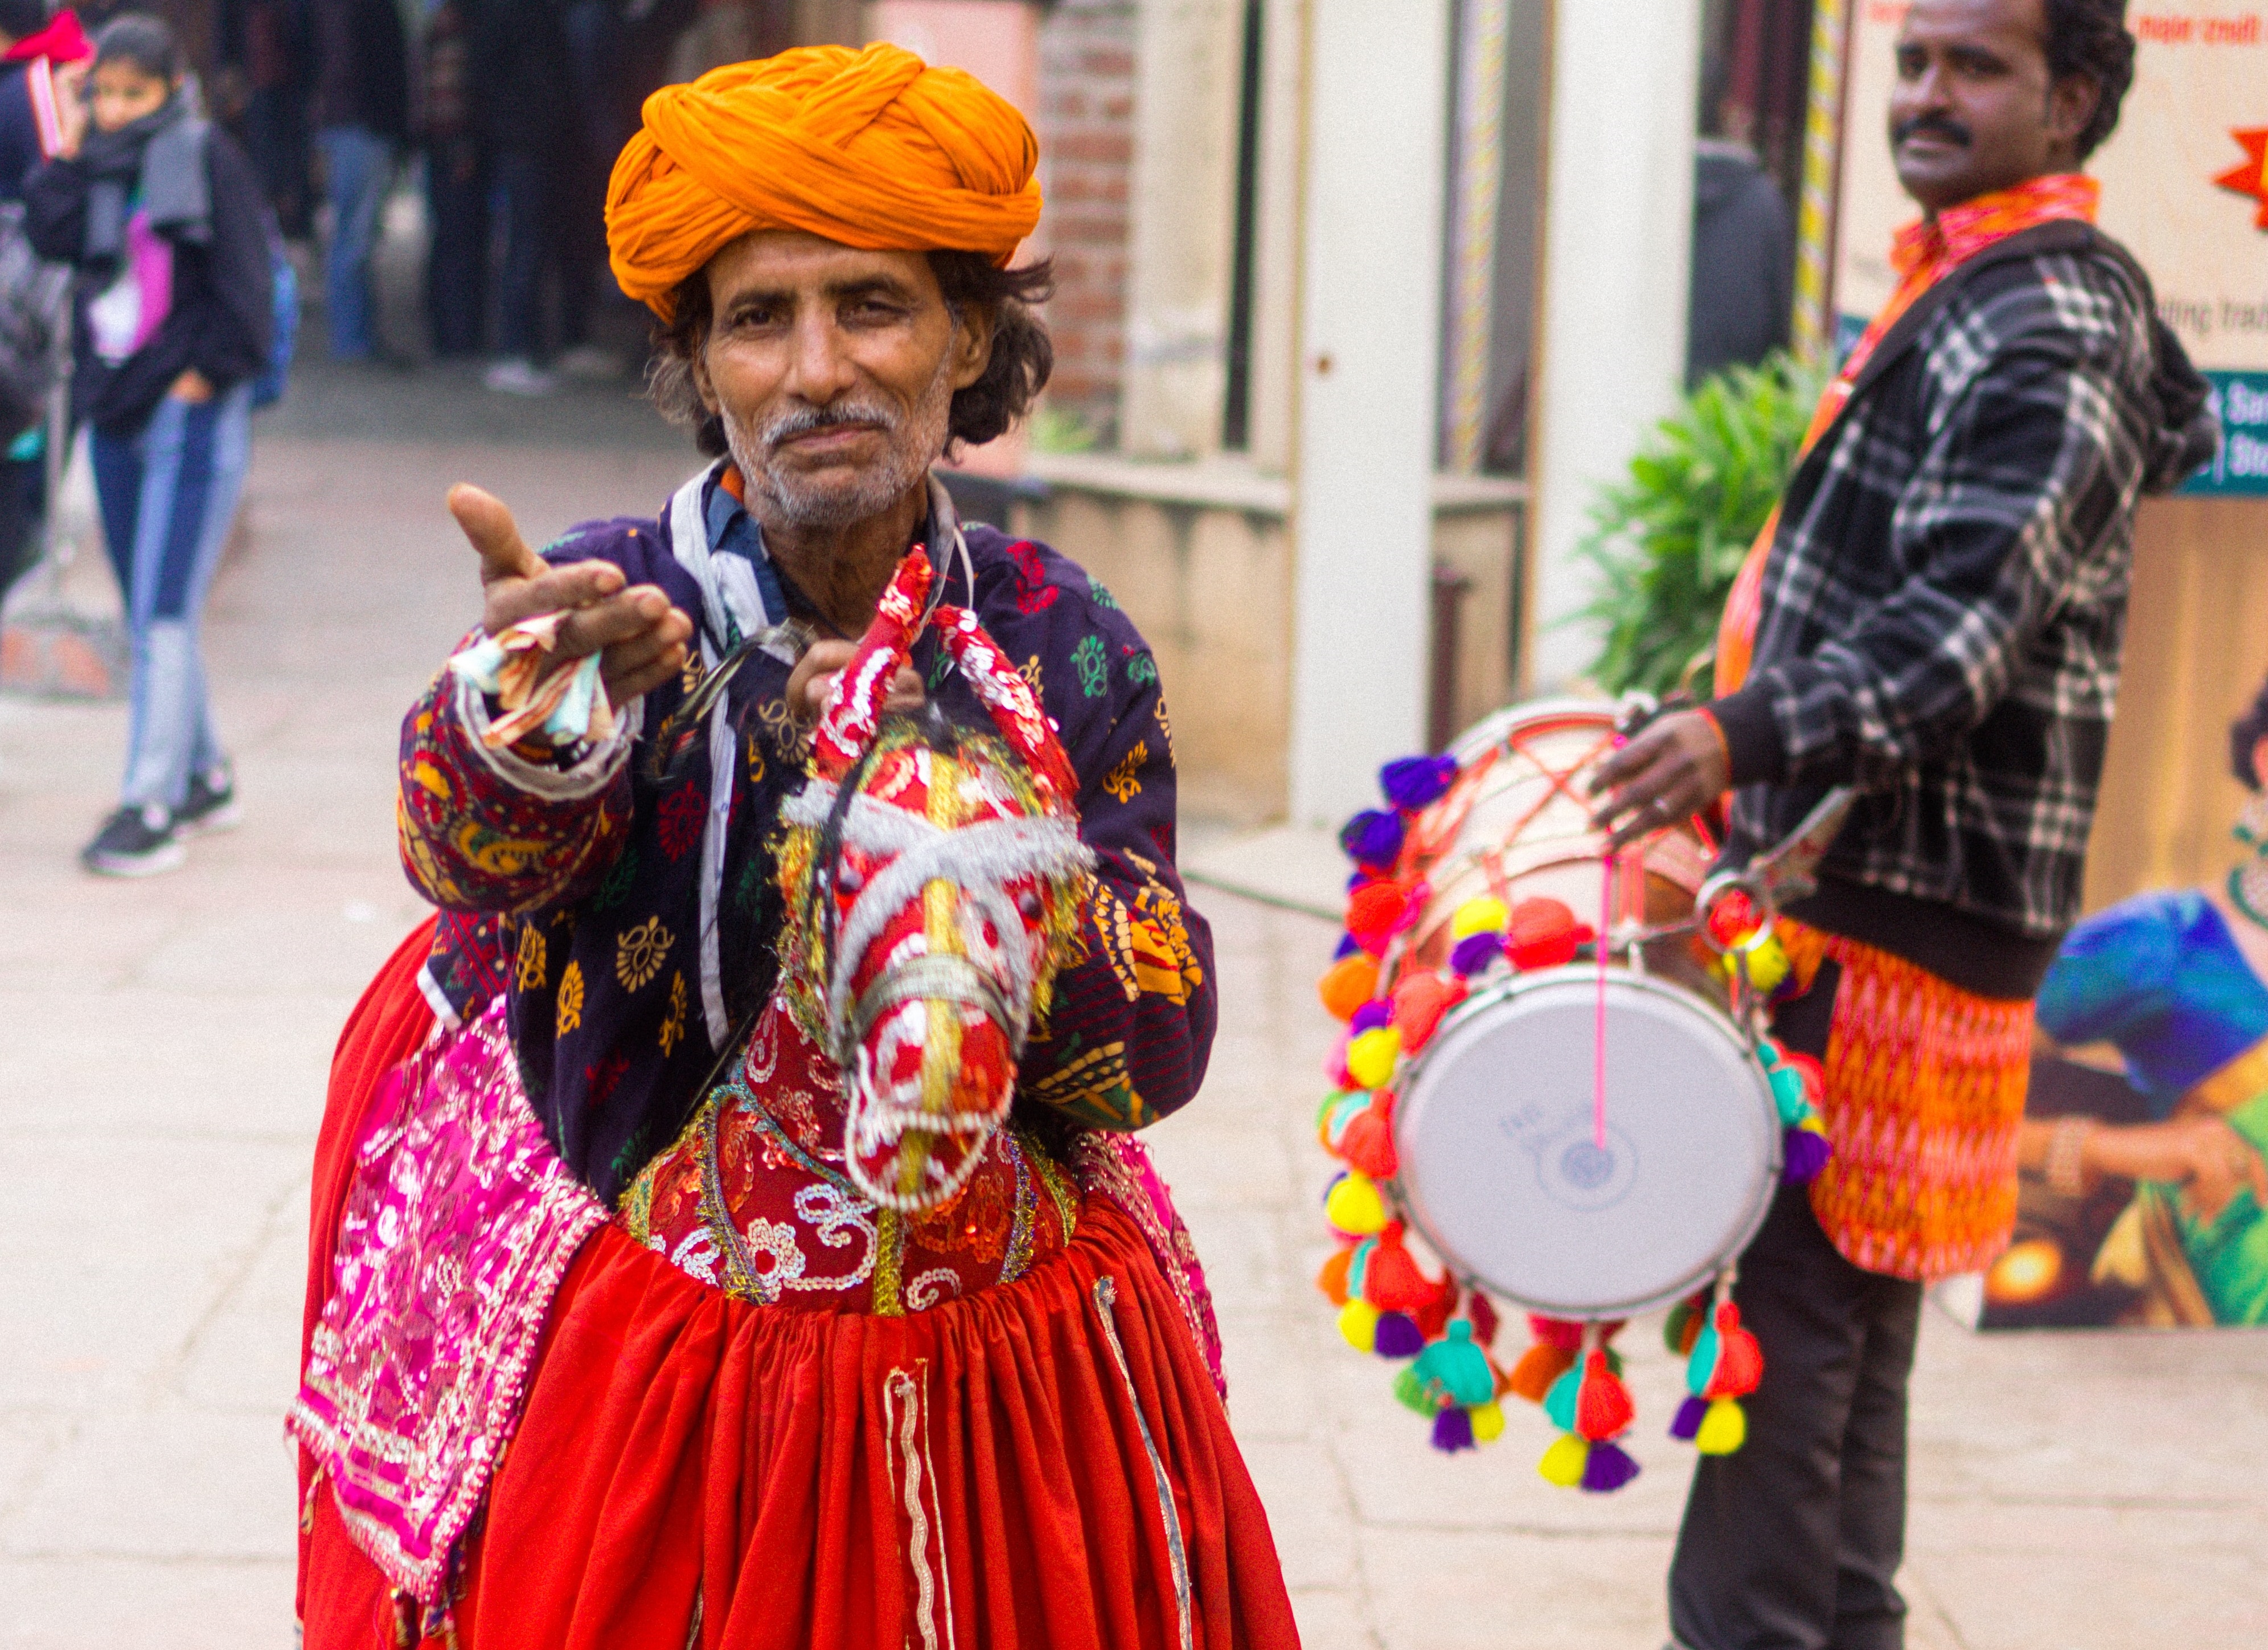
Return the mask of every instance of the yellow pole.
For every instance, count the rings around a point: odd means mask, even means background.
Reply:
[[[1815,0],[1800,208],[1793,334],[1797,353],[1809,365],[1817,365],[1833,345],[1837,323],[1831,307],[1833,242],[1851,0]]]

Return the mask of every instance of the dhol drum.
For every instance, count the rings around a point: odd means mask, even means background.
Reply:
[[[1595,703],[1546,702],[1502,711],[1470,730],[1452,749],[1461,771],[1447,793],[1412,821],[1403,873],[1422,876],[1428,892],[1404,957],[1420,968],[1447,961],[1454,913],[1477,896],[1492,896],[1510,910],[1536,898],[1555,899],[1595,924],[1602,912],[1624,958],[1484,978],[1403,1072],[1393,1123],[1400,1171],[1393,1180],[1409,1221],[1456,1271],[1529,1310],[1564,1319],[1618,1320],[1693,1293],[1740,1253],[1762,1223],[1780,1174],[1781,1123],[1768,1073],[1692,948],[1694,904],[1714,849],[1697,821],[1678,821],[1612,859],[1590,821],[1589,776],[1616,742],[1616,712]]]
[[[1736,1400],[1755,1386],[1762,1358],[1728,1297],[1731,1265],[1763,1223],[1778,1183],[1815,1170],[1825,1150],[1814,1108],[1818,1072],[1763,1035],[1763,1005],[1786,970],[1770,917],[1780,881],[1764,873],[1707,880],[1716,846],[1701,820],[1675,821],[1616,853],[1591,822],[1590,781],[1632,711],[1595,703],[1551,700],[1498,712],[1440,756],[1390,763],[1381,776],[1388,807],[1356,816],[1341,837],[1360,871],[1349,900],[1348,941],[1323,982],[1324,1002],[1348,1028],[1329,1066],[1338,1085],[1318,1119],[1322,1144],[1344,1166],[1324,1203],[1340,1247],[1318,1279],[1358,1349],[1414,1361],[1395,1389],[1406,1404],[1434,1418],[1437,1447],[1459,1449],[1503,1429],[1496,1398],[1508,1390],[1538,1400],[1565,1434],[1543,1465],[1553,1481],[1611,1490],[1638,1470],[1615,1443],[1631,1424],[1631,1403],[1605,1347],[1622,1319],[1673,1301],[1672,1344],[1687,1356],[1690,1394],[1672,1431],[1713,1453],[1737,1447],[1745,1428]],[[1539,1340],[1513,1366],[1491,1357],[1497,1300],[1527,1308]],[[1841,814],[1807,838],[1809,866]],[[1420,1249],[1443,1263],[1429,1275]]]

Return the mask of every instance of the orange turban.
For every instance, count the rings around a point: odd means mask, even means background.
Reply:
[[[731,241],[755,229],[799,229],[855,247],[880,250],[958,250],[982,253],[1003,268],[1041,216],[1036,136],[1016,108],[962,70],[931,67],[904,48],[880,42],[858,52],[843,47],[812,47],[715,70],[693,83],[663,87],[644,101],[642,129],[627,144],[612,170],[606,213],[611,266],[624,291],[667,320],[673,291]]]

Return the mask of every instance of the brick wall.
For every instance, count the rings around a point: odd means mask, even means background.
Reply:
[[[1056,365],[1049,397],[1052,408],[1083,418],[1105,446],[1115,442],[1124,349],[1124,321],[1130,238],[1129,190],[1133,140],[1136,7],[1132,0],[1058,0],[1042,26],[1039,134],[1042,144],[1048,238],[1057,261],[1057,291],[1046,313],[1056,348]]]

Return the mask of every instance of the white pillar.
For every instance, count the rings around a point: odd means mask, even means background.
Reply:
[[[1219,451],[1233,248],[1244,8],[1241,0],[1140,0],[1124,386],[1120,446],[1132,457],[1169,460],[1209,456]]]
[[[1294,822],[1330,823],[1377,800],[1376,770],[1386,761],[1420,750],[1425,730],[1432,523],[1431,489],[1436,442],[1449,0],[1311,0],[1309,21],[1294,519],[1294,600],[1290,792]]]
[[[1682,388],[1685,358],[1699,40],[1699,0],[1559,0],[1554,8],[1535,458],[1535,546],[1529,636],[1534,687],[1547,691],[1585,674],[1596,656],[1596,630],[1557,622],[1591,599],[1594,572],[1575,556],[1598,484],[1620,478],[1654,423],[1673,409]]]

